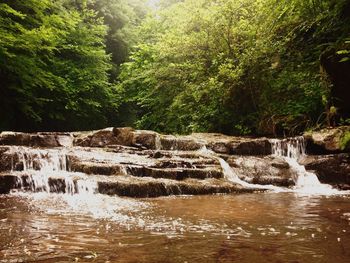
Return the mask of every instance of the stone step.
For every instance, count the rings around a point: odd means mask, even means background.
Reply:
[[[130,176],[113,177],[103,176],[92,176],[87,179],[83,176],[76,175],[72,179],[77,190],[77,180],[88,180],[96,182],[97,186],[97,192],[101,194],[143,198],[150,197],[154,197],[174,195],[198,195],[217,194],[240,193],[249,193],[258,191],[262,191],[261,189],[245,188],[239,185],[231,183],[225,180],[213,179],[200,180],[190,179],[180,181],[165,179],[143,178],[137,178]],[[0,174],[0,194],[8,193],[14,189],[30,190],[30,182],[28,174],[22,173],[24,174]],[[66,185],[65,177],[52,175],[54,176],[48,178],[48,184],[51,192],[58,193],[65,193]],[[22,181],[22,185],[19,185],[18,181]]]
[[[106,147],[113,148],[117,150],[156,150],[179,151],[197,151],[205,147],[220,154],[251,155],[267,155],[271,154],[271,144],[267,138],[256,138],[228,136],[220,134],[208,134],[210,133],[194,134],[185,136],[163,135],[152,131],[136,130],[129,128],[107,128],[102,130],[83,132],[61,133],[34,133],[2,132],[0,135],[0,145],[14,145],[34,147],[85,147],[93,147],[102,148]]]
[[[224,175],[217,156],[211,154],[207,154],[192,152],[179,152],[157,151],[150,150],[138,152],[116,152],[112,149],[108,149],[76,147],[72,148],[65,152],[65,148],[43,149],[35,149],[27,147],[7,146],[0,146],[0,172],[8,171],[23,171],[25,167],[30,170],[36,170],[45,169],[42,165],[51,165],[50,162],[56,162],[56,166],[60,166],[59,162],[66,163],[60,167],[50,167],[55,170],[59,170],[66,169],[70,171],[84,173],[90,175],[98,174],[111,176],[130,175],[137,177],[144,177],[163,178],[175,180],[183,180],[188,178],[199,179],[218,178],[223,178]],[[275,157],[269,156],[239,156],[221,155],[227,161],[240,179],[249,183],[266,185],[269,184],[288,187],[294,185],[294,175],[289,166],[285,161]],[[159,158],[153,158],[155,154]],[[24,159],[28,163],[24,164]],[[63,160],[56,160],[60,158]]]
[[[217,167],[216,169],[212,169],[208,168],[204,169],[178,168],[162,168],[164,169],[150,167],[134,166],[129,166],[125,169],[127,170],[127,174],[138,177],[167,178],[165,179],[179,180],[183,180],[188,178],[199,179],[204,180],[202,179],[214,178],[218,179],[224,177],[221,168]]]
[[[230,156],[226,160],[230,166],[240,179],[249,183],[253,184],[268,185],[272,185],[284,187],[290,187],[295,185],[295,181],[294,181],[297,176],[296,172],[289,168],[289,164],[284,160],[278,157],[268,156],[264,157],[244,156]]]

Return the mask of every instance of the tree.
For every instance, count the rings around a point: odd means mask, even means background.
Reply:
[[[145,20],[139,30],[142,37],[130,61],[122,66],[119,88],[121,99],[129,103],[137,114],[136,124],[141,128],[148,128],[168,132],[188,133],[194,131],[216,131],[239,134],[254,133],[267,133],[271,134],[296,133],[315,124],[324,110],[324,102],[329,100],[329,92],[323,84],[319,69],[320,65],[319,57],[328,46],[335,45],[349,35],[348,17],[342,17],[347,1],[280,1],[270,0],[264,1],[242,0],[187,0],[163,6],[155,16]]]
[[[0,62],[1,102],[2,106],[0,129],[8,128],[18,130],[52,129],[63,130],[78,128],[82,129],[103,126],[107,122],[103,116],[103,108],[111,104],[110,99],[111,88],[108,82],[109,58],[105,51],[104,38],[106,34],[106,28],[92,10],[87,8],[85,1],[76,1],[77,5],[72,4],[71,1],[57,1],[39,0],[15,1],[0,1]]]

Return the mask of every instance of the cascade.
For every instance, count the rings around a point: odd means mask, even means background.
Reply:
[[[161,142],[160,135],[157,134],[155,138],[155,149],[158,150],[162,150],[162,146]]]
[[[97,182],[93,180],[85,180],[79,179],[81,180],[77,180],[77,192],[80,194],[90,195],[95,194],[97,193],[98,187]]]
[[[291,138],[282,140],[276,139],[271,139],[270,141],[272,145],[272,155],[283,158],[289,165],[292,170],[296,173],[296,177],[294,178],[295,186],[295,191],[304,193],[315,194],[331,194],[339,192],[338,190],[334,189],[329,185],[320,183],[316,174],[306,171],[305,167],[297,162],[306,155],[306,150],[304,138],[301,136],[299,137]]]
[[[216,153],[211,150],[207,149],[205,145],[198,151],[202,154],[206,154],[217,159],[219,162],[223,172],[225,178],[229,181],[247,188],[251,188],[264,190],[283,191],[282,187],[278,187],[273,185],[265,185],[253,184],[246,182],[239,178],[237,174],[229,164],[222,158],[216,155]]]
[[[17,183],[17,187],[23,189],[28,188],[34,192],[59,192],[58,188],[51,182],[50,184],[50,178],[56,178],[64,184],[64,192],[69,195],[78,194],[93,194],[97,192],[97,182],[81,179],[74,181],[73,177],[75,173],[69,172],[69,167],[68,162],[67,151],[64,149],[55,150],[31,149],[24,147],[16,147],[14,150],[18,158],[18,162],[22,164],[23,172],[18,176]],[[12,159],[11,164],[12,164],[11,171],[17,170]]]

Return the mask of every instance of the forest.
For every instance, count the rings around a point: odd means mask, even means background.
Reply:
[[[66,131],[95,129],[111,126],[129,126],[140,129],[149,129],[164,133],[185,134],[196,132],[217,132],[236,135],[293,135],[309,129],[316,129],[320,127],[350,124],[350,4],[349,0],[162,0],[158,2],[141,0],[0,0],[0,130],[29,131]]]

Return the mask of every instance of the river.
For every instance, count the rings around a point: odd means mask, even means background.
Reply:
[[[323,196],[319,195],[306,195],[298,193],[266,193],[231,195],[165,197],[153,199],[135,199],[94,195],[70,195],[39,193],[25,193],[15,192],[8,195],[0,196],[0,262],[161,262],[346,262],[350,262],[350,196],[346,195]]]

